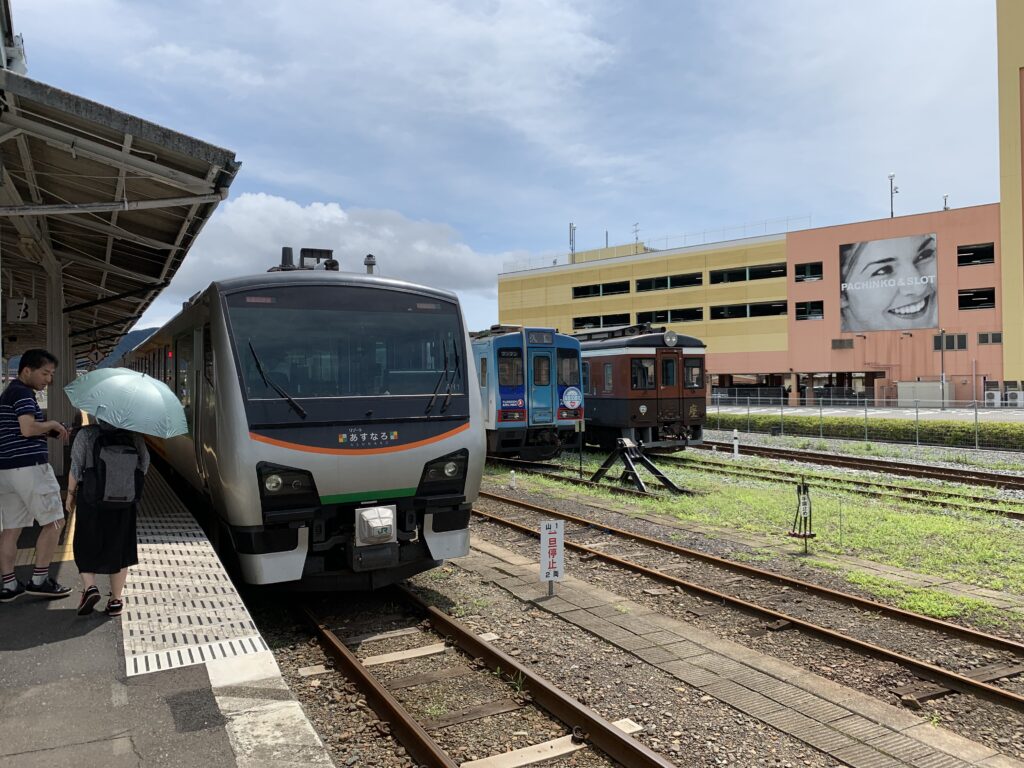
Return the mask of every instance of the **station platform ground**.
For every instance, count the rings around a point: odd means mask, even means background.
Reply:
[[[0,606],[0,768],[160,766],[166,768],[233,766],[280,768],[334,765],[284,681],[275,660],[204,533],[155,467],[147,476],[147,486],[138,521],[140,564],[130,570],[122,617],[110,618],[103,613],[104,598],[92,616],[77,616],[81,584],[71,553],[72,517],[52,575],[75,590],[68,598],[54,600],[28,595]],[[28,540],[18,554],[18,577],[24,581],[30,576],[34,553]]]

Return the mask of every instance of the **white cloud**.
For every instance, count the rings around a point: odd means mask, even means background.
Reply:
[[[458,240],[457,234],[447,225],[411,220],[394,211],[361,209],[344,210],[335,202],[303,205],[274,195],[245,193],[220,205],[169,287],[148,310],[137,327],[162,324],[179,310],[182,302],[214,280],[262,272],[280,262],[281,246],[291,246],[297,260],[300,247],[331,248],[343,271],[362,272],[364,255],[373,252],[378,262],[377,274],[455,291],[479,299],[494,299],[497,272],[507,255],[480,254]],[[471,326],[494,321],[472,318]]]

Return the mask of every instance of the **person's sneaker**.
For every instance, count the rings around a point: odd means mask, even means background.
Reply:
[[[124,604],[122,600],[110,598],[105,608],[105,613],[109,616],[113,617],[120,616],[123,611]]]
[[[100,593],[97,587],[91,586],[83,591],[79,606],[76,613],[80,616],[84,616],[93,612],[94,606],[100,601]]]
[[[16,599],[26,592],[25,585],[18,581],[15,581],[13,587],[4,587],[0,592],[0,602],[9,602]]]
[[[63,598],[69,596],[72,591],[70,587],[66,587],[55,581],[52,577],[48,577],[42,584],[35,584],[30,582],[23,587],[27,593],[47,598]]]

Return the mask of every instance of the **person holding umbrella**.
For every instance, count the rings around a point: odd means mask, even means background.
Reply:
[[[110,576],[110,596],[105,609],[107,616],[120,616],[124,606],[123,594],[129,567],[138,563],[136,523],[144,476],[151,462],[142,434],[164,437],[186,434],[187,427],[182,406],[165,384],[144,374],[124,368],[96,369],[64,388],[73,405],[94,417],[93,422],[80,430],[73,443],[66,506],[68,511],[77,513],[73,543],[74,557],[84,583],[78,615],[91,614],[100,597],[96,579],[98,573]]]

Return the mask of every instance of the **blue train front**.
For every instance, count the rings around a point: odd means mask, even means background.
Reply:
[[[531,328],[497,325],[473,336],[473,350],[481,391],[489,455],[516,456],[531,460],[552,458],[559,453],[563,444],[576,442],[576,423],[584,419],[584,407],[580,376],[581,364],[580,341],[551,328]]]

